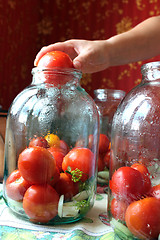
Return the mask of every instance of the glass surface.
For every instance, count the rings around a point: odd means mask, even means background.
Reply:
[[[125,92],[121,90],[111,89],[98,89],[94,90],[94,99],[98,109],[100,120],[100,133],[99,144],[98,165],[98,173],[97,182],[98,186],[97,191],[100,192],[106,192],[108,188],[109,178],[109,167],[110,153],[110,149],[111,143],[110,145],[111,137],[111,132],[112,122],[114,114],[115,113],[118,106],[124,97],[125,96]],[[102,151],[101,149],[103,145],[104,150]]]
[[[99,130],[99,118],[96,106],[93,100],[79,84],[81,73],[73,69],[41,69],[35,68],[32,70],[33,78],[32,83],[17,96],[13,102],[9,111],[7,121],[5,152],[4,189],[4,197],[7,204],[15,213],[31,221],[46,224],[59,224],[73,222],[82,218],[93,207],[96,187],[96,172],[97,150]]]
[[[111,225],[113,226],[115,231],[121,239],[157,239],[160,232],[160,149],[160,62],[154,62],[142,66],[142,82],[128,93],[119,106],[113,118],[112,128],[110,170],[110,182],[108,212],[110,216]]]

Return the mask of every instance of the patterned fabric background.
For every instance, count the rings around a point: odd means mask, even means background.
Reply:
[[[62,41],[73,38],[86,39],[92,40],[99,39],[106,39],[116,34],[121,33],[130,29],[143,20],[151,16],[160,14],[160,0],[135,0],[131,1],[127,0],[42,0],[0,0],[0,27],[1,31],[0,36],[0,81],[1,85],[0,90],[0,104],[4,109],[8,109],[15,96],[22,90],[31,83],[32,78],[31,73],[35,56],[41,47],[58,41]],[[93,74],[84,74],[82,79],[81,84],[89,94],[93,97],[93,90],[97,88],[105,88],[120,89],[128,92],[141,81],[140,67],[145,62],[137,62],[125,66],[113,67],[101,72]],[[151,61],[160,60],[160,56],[156,58],[150,59],[146,62]]]

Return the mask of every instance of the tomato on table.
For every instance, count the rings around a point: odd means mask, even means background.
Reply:
[[[67,171],[71,172],[72,171],[78,169],[81,171],[82,171],[82,175],[80,179],[81,181],[85,181],[86,180],[90,177],[92,176],[92,170],[94,162],[94,155],[92,151],[90,149],[86,148],[76,147],[78,148],[74,148],[63,158],[62,167],[62,168],[64,172]]]
[[[150,240],[157,239],[160,232],[160,201],[157,199],[153,197],[149,197],[133,202],[128,206],[128,207],[126,211],[125,218],[126,224],[128,228],[137,238],[142,239],[146,239]]]
[[[137,170],[130,167],[124,166],[126,167],[122,167],[115,171],[110,181],[110,188],[112,192],[113,196],[114,196],[118,199],[124,200],[122,199],[124,199],[129,202],[141,198],[141,197],[144,193],[144,180],[142,174]]]
[[[56,166],[56,164],[55,160],[52,155],[47,149],[40,147],[29,147],[22,151],[23,152],[19,155],[18,162],[18,166],[20,173],[24,179],[30,183],[31,184],[43,184],[49,182],[51,182],[50,181],[54,174]]]
[[[47,148],[49,148],[49,145],[46,139],[42,137],[38,137],[34,138],[30,141],[29,146],[29,147],[33,147],[37,146]]]
[[[47,184],[43,185],[33,185],[27,189],[23,199],[23,207],[25,212],[28,216],[32,222],[37,222],[46,223],[56,216],[58,212],[58,208],[59,196],[57,192],[56,192],[54,188]]]
[[[61,51],[52,51],[47,53],[43,56],[42,57],[37,64],[38,67],[49,68],[57,67],[64,68],[73,68],[73,63],[71,59],[68,54],[65,53]]]
[[[6,193],[8,197],[16,201],[20,201],[22,200],[24,195],[26,191],[30,186],[30,183],[25,180],[21,175],[19,170],[14,170],[9,176],[7,179],[6,184]]]

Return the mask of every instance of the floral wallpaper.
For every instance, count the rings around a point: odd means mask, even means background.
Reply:
[[[127,0],[52,0],[0,0],[0,27],[1,31],[0,38],[0,81],[1,85],[0,90],[0,104],[4,109],[8,109],[13,100],[18,93],[31,83],[32,78],[31,71],[33,67],[33,62],[36,54],[41,47],[58,41],[62,41],[73,38],[96,40],[94,39],[106,39],[116,34],[119,34],[130,29],[140,22],[149,17],[160,14],[160,0],[135,0],[131,1]],[[128,92],[141,81],[140,67],[145,62],[139,62],[121,66],[113,67],[101,72],[93,74],[84,74],[81,83],[82,87],[93,97],[93,90],[99,88],[105,88],[120,89]],[[159,60],[160,56],[147,61],[152,61]]]

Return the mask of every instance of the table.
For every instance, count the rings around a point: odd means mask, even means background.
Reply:
[[[75,223],[55,226],[49,226],[34,224],[23,220],[14,215],[10,209],[6,205],[3,199],[2,194],[2,183],[0,186],[0,229],[0,239],[3,240],[46,240],[54,240],[52,239],[59,240],[61,239],[66,240],[111,240],[120,239],[114,234],[113,230],[109,224],[106,211],[107,201],[107,194],[96,194],[96,198],[94,206],[91,210],[86,216],[85,218]]]

